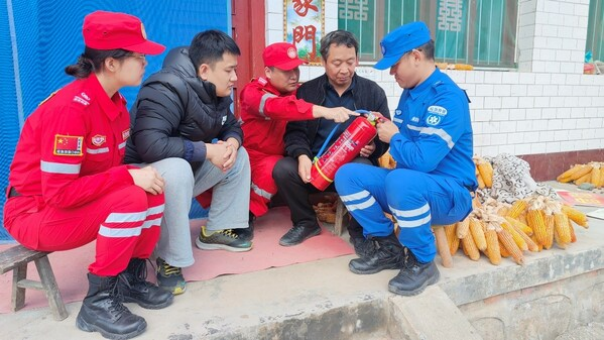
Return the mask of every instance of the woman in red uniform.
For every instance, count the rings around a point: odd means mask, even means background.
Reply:
[[[87,332],[98,331],[106,338],[127,339],[143,333],[147,322],[141,317],[133,314],[121,303],[134,302],[146,308],[159,309],[171,304],[173,295],[146,281],[146,262],[158,241],[164,204],[163,180],[152,167],[140,168],[122,165],[126,142],[129,136],[130,121],[124,99],[117,90],[125,86],[136,86],[140,84],[147,64],[144,54],[161,54],[165,47],[146,39],[144,27],[139,19],[127,14],[98,11],[85,16],[83,28],[85,50],[75,65],[68,66],[64,71],[77,78],[43,102],[25,122],[10,171],[4,215],[4,226],[15,239],[28,248],[43,251],[55,251],[72,249],[96,240],[96,258],[89,268],[89,289],[77,318],[77,327]]]

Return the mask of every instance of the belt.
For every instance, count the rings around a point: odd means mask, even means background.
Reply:
[[[12,188],[10,189],[8,197],[10,198],[13,197],[17,197],[22,195],[18,193],[14,187],[10,187]]]

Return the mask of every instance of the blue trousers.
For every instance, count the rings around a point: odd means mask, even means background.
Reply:
[[[442,225],[455,223],[465,218],[472,210],[472,198],[470,192],[453,178],[435,175],[408,169],[395,169],[391,170],[362,164],[346,164],[339,169],[335,177],[336,190],[347,209],[363,228],[365,237],[377,236],[382,237],[392,234],[394,226],[392,221],[385,216],[384,212],[391,214],[396,220],[400,229],[399,241],[411,251],[420,263],[426,263],[435,259],[436,247],[431,225]]]

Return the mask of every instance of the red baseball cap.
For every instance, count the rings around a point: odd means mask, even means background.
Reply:
[[[93,49],[104,50],[122,49],[133,52],[152,55],[160,54],[165,50],[165,46],[151,41],[147,39],[144,27],[140,19],[129,14],[103,11],[96,11],[85,16],[83,27],[83,33],[85,45]]]
[[[280,42],[269,45],[263,50],[263,60],[266,67],[275,67],[281,70],[289,71],[307,62],[298,57],[297,49],[292,43]]]

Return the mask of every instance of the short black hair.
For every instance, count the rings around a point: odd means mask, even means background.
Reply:
[[[434,42],[435,41],[431,40],[430,41],[419,47],[417,49],[423,52],[424,56],[429,60],[434,60],[434,53],[435,47]]]
[[[358,43],[356,39],[352,33],[344,30],[335,30],[325,35],[321,40],[320,45],[320,53],[323,59],[327,60],[331,44],[335,44],[337,46],[344,45],[349,48],[354,47],[355,53],[358,57]]]
[[[224,32],[217,30],[207,30],[197,34],[192,41],[189,48],[189,55],[197,71],[203,63],[210,65],[212,67],[218,61],[222,60],[224,52],[226,52],[239,57],[241,53],[239,48],[233,39]]]

